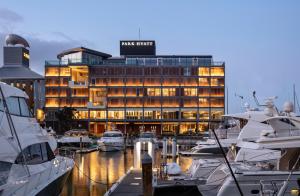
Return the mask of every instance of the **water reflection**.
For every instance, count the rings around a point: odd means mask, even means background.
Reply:
[[[75,158],[76,165],[65,186],[62,192],[61,196],[76,196],[82,195],[86,196],[103,195],[112,185],[115,182],[127,172],[129,168],[134,166],[134,157],[139,157],[139,159],[135,159],[136,160],[140,160],[141,155],[134,154],[135,149],[127,149],[125,154],[123,151],[117,152],[98,152],[98,151],[86,154],[77,154]],[[186,171],[191,164],[191,158],[180,157],[177,161],[182,168],[183,171]],[[161,158],[160,151],[156,151],[158,152],[153,153],[154,159],[154,166],[159,167]],[[168,162],[172,162],[169,159]]]

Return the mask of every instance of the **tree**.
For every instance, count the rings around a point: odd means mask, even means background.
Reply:
[[[64,107],[55,113],[55,115],[58,121],[59,125],[59,132],[62,133],[71,129],[75,126],[76,122],[76,118],[75,114],[76,110],[75,108],[68,107]]]

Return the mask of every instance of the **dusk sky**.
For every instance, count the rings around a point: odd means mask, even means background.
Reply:
[[[112,0],[108,1],[90,0],[83,1],[65,0],[38,1],[0,0],[0,66],[2,62],[2,47],[5,35],[9,33],[19,34],[29,41],[31,54],[31,68],[44,75],[44,60],[55,60],[57,53],[68,48],[82,46],[119,56],[119,40],[128,39],[138,39],[139,27],[141,31],[141,39],[150,39],[156,40],[157,54],[212,54],[215,61],[226,61],[226,85],[229,90],[229,112],[240,112],[240,99],[233,95],[236,93],[245,97],[245,101],[255,106],[252,97],[252,91],[256,89],[258,97],[262,100],[269,96],[278,96],[277,103],[280,110],[285,100],[292,100],[292,85],[296,83],[296,90],[300,99],[300,0],[264,0],[239,1],[229,0],[225,1],[197,0],[193,1],[157,0],[146,1],[140,0]]]

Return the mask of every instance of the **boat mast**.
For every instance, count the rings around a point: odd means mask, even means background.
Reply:
[[[239,192],[241,196],[243,196],[243,193],[236,178],[230,165],[225,153],[223,148],[216,134],[214,128],[212,131],[218,144],[223,156],[224,156],[225,161],[228,168],[230,172],[232,177],[234,180]]]

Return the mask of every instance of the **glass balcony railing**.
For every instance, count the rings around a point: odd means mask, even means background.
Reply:
[[[142,57],[135,58],[129,57],[131,58],[126,58],[126,60],[117,62],[113,60],[107,59],[103,61],[102,60],[86,59],[78,59],[56,60],[51,60],[45,61],[45,65],[47,66],[51,66],[51,65],[55,66],[72,65],[80,64],[95,65],[109,64],[118,65],[139,65],[144,66],[142,65],[165,66],[179,66],[177,65],[186,66],[220,66],[222,67],[226,64],[223,62],[215,62],[211,60],[213,59],[204,59],[198,58],[200,59],[196,60],[192,58],[158,58],[160,57],[154,58],[140,58]]]

